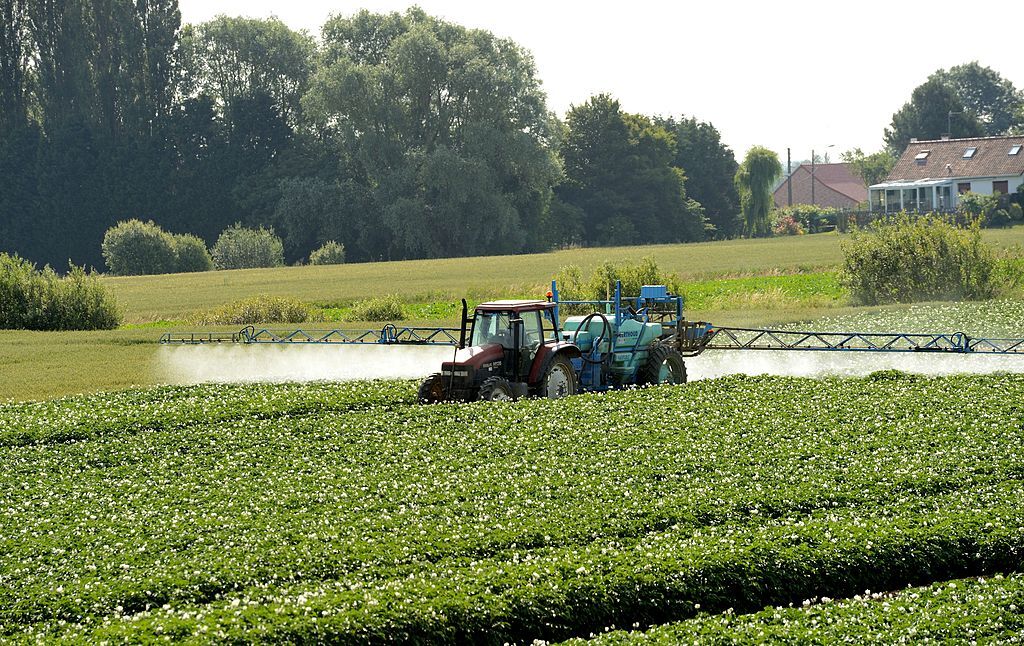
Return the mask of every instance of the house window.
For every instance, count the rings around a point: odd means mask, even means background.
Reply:
[[[959,182],[957,185],[957,189],[959,194],[963,194],[971,191],[971,182]]]
[[[924,150],[915,155],[915,160],[918,165],[924,165],[931,150]]]
[[[973,158],[977,150],[977,147],[968,147],[965,151],[962,158],[968,159]]]
[[[993,194],[1002,194],[1004,195],[1008,194],[1008,181],[1004,180],[1005,181],[993,181],[992,188]]]
[[[1012,156],[1012,155],[1016,155],[1020,153],[1022,146],[1020,145],[1014,145],[1010,150],[1008,154]]]

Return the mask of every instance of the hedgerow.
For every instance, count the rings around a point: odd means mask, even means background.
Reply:
[[[0,514],[11,531],[0,533],[0,635],[13,640],[154,641],[165,637],[234,642],[519,641],[586,635],[607,626],[650,625],[732,608],[739,613],[824,596],[839,597],[988,572],[1019,570],[1024,563],[1024,437],[1020,431],[1024,376],[925,378],[890,374],[857,380],[734,377],[679,386],[504,404],[415,405],[415,383],[212,386],[169,388],[0,407]]]

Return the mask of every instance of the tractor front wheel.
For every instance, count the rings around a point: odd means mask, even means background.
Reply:
[[[439,373],[435,373],[426,378],[419,387],[418,394],[418,401],[422,404],[432,404],[441,402],[447,399],[446,385],[444,377]]]
[[[638,375],[638,384],[681,384],[687,381],[686,369],[683,357],[679,351],[667,345],[657,345],[650,349],[647,360]]]
[[[576,375],[571,363],[562,355],[553,360],[540,384],[540,396],[552,399],[575,395],[577,388]]]
[[[514,398],[511,386],[507,380],[501,377],[495,376],[487,379],[482,383],[478,393],[477,399],[481,401],[512,401]]]

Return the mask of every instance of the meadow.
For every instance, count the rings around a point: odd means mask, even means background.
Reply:
[[[397,294],[407,305],[407,325],[457,325],[460,299],[466,297],[472,303],[506,297],[536,297],[543,294],[560,268],[575,264],[586,272],[603,262],[634,262],[643,257],[652,258],[664,272],[677,274],[683,284],[688,317],[731,326],[771,326],[878,310],[850,307],[834,273],[841,260],[840,234],[816,235],[675,245],[566,250],[545,254],[227,271],[153,276],[103,278],[121,304],[126,324],[114,331],[45,333],[0,330],[0,401],[36,399],[162,383],[165,377],[156,367],[157,340],[164,331],[194,329],[186,320],[197,313],[247,297],[264,294],[294,298],[321,306],[329,321],[316,327],[379,328],[381,324],[339,320],[354,301],[386,294]],[[1018,256],[1024,240],[1024,226],[983,232],[985,240],[1003,252]]]
[[[171,387],[0,406],[0,513],[8,530],[0,536],[0,635],[2,639],[135,642],[185,638],[211,642],[388,641],[519,642],[585,637],[609,628],[698,621],[701,636],[743,629],[737,616],[823,597],[838,598],[1020,570],[1024,556],[1024,437],[1020,432],[1024,377],[1007,375],[927,378],[883,372],[865,379],[727,378],[684,385],[507,404],[415,405],[415,384],[407,382]],[[731,610],[729,622],[707,618]]]

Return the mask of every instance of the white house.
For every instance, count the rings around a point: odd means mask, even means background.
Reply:
[[[991,195],[1014,193],[1024,182],[1024,135],[923,141],[912,140],[884,182],[869,187],[870,210],[881,212],[951,210],[956,207],[959,195],[968,192]]]

